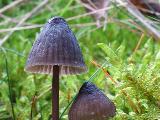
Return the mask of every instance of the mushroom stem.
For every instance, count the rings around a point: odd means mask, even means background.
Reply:
[[[54,65],[53,67],[53,71],[52,86],[52,120],[59,120],[59,66],[58,65]]]

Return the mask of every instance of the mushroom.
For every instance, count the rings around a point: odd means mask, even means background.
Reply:
[[[58,120],[59,118],[59,76],[63,75],[74,74],[79,74],[87,71],[87,69],[83,60],[82,54],[80,48],[78,44],[75,36],[64,19],[60,17],[53,17],[46,23],[37,38],[34,44],[30,53],[26,64],[25,71],[33,73],[37,73],[48,74],[53,75],[52,80],[52,119],[54,120]]]
[[[114,116],[116,111],[116,108],[112,101],[104,95],[102,91],[97,88],[93,83],[89,82],[85,82],[80,89],[79,93],[78,94],[69,111],[69,120],[105,120],[109,119],[109,118]]]

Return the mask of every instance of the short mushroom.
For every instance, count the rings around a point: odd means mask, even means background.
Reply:
[[[79,74],[87,71],[87,69],[83,60],[82,54],[80,48],[78,44],[75,36],[64,19],[60,17],[54,17],[48,21],[44,26],[34,44],[30,53],[26,64],[25,71],[27,71],[33,73],[38,73],[49,74],[53,75],[52,82],[52,119],[54,120],[58,120],[59,118],[59,76],[62,75],[75,74]]]
[[[114,116],[116,111],[116,108],[112,101],[107,98],[102,91],[97,88],[93,83],[89,82],[85,82],[80,89],[80,90],[78,94],[69,111],[69,120],[105,120],[109,119],[109,118]]]

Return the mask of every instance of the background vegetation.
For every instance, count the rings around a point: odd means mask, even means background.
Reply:
[[[60,83],[60,114],[62,114],[71,101],[78,92],[79,89],[85,81],[90,80],[95,84],[115,103],[117,110],[116,116],[112,119],[119,120],[156,120],[160,119],[160,49],[160,44],[150,36],[137,29],[137,26],[128,20],[136,21],[136,19],[129,14],[123,7],[117,7],[113,4],[113,8],[108,11],[108,21],[106,29],[96,27],[94,19],[90,15],[84,16],[86,12],[83,6],[74,0],[27,0],[22,2],[21,2],[7,10],[0,12],[0,31],[1,43],[4,39],[4,43],[0,45],[0,120],[12,120],[14,117],[17,120],[27,120],[31,119],[38,120],[47,120],[51,112],[51,94],[50,90],[51,84],[51,77],[46,75],[32,74],[24,72],[25,64],[29,53],[37,34],[42,26],[53,16],[63,16],[67,21],[74,32],[78,40],[82,50],[86,65],[87,65],[89,70],[86,74],[75,76],[62,76]],[[0,8],[1,8],[12,3],[12,0],[0,0]],[[67,110],[61,117],[62,120],[67,120]],[[16,28],[12,35],[9,36],[10,32],[14,30],[9,28]],[[6,39],[4,38],[10,36]]]

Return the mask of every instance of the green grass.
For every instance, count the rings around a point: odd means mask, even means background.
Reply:
[[[160,46],[158,42],[156,42],[146,35],[143,39],[138,50],[134,51],[141,35],[130,31],[127,27],[121,26],[115,22],[108,23],[106,31],[101,28],[96,29],[96,26],[76,27],[73,24],[81,24],[95,22],[90,15],[85,17],[76,19],[68,21],[68,22],[75,34],[81,47],[85,62],[89,70],[86,74],[75,76],[63,76],[60,81],[60,113],[61,115],[77,93],[82,84],[86,81],[90,79],[115,103],[117,110],[116,116],[112,119],[119,120],[156,120],[160,119],[160,111],[157,103],[160,102],[160,93],[159,95],[160,87]],[[24,72],[25,64],[33,43],[37,34],[40,30],[40,28],[34,28],[36,29],[23,30],[17,31],[5,42],[0,50],[0,120],[5,120],[13,118],[13,111],[11,105],[13,105],[16,120],[29,120],[31,117],[31,104],[34,96],[39,96],[32,106],[32,114],[33,120],[47,120],[51,112],[51,92],[48,90],[51,85],[51,77],[49,76],[37,74],[31,74]],[[47,20],[53,16],[62,16],[66,19],[75,16],[80,15],[85,13],[85,9],[78,4],[73,0],[57,0],[53,2],[50,0],[48,4],[49,7],[45,6],[25,22],[32,24],[44,24]],[[3,13],[4,14],[19,21],[26,13],[30,11],[42,1],[40,0],[32,0],[17,6]],[[125,22],[129,25],[132,30],[136,30],[135,26],[125,21],[125,20],[130,18],[124,9],[115,8],[109,11],[109,18],[116,18]],[[109,77],[105,76],[104,72],[90,62],[95,59],[97,63],[101,65],[105,62],[104,68],[109,71],[110,75],[118,84],[114,84]],[[15,27],[16,23],[9,22],[0,26],[0,29]],[[7,0],[5,2],[2,0],[0,3],[1,8],[13,1]],[[62,120],[68,120],[67,113],[68,109],[62,116]],[[7,31],[6,33],[0,33],[0,37],[2,38],[7,35]],[[70,10],[71,6],[78,6]],[[0,18],[1,23],[6,20]],[[98,70],[99,70],[98,74],[93,75]],[[126,91],[127,95],[122,92]],[[115,16],[112,16],[113,12]]]

